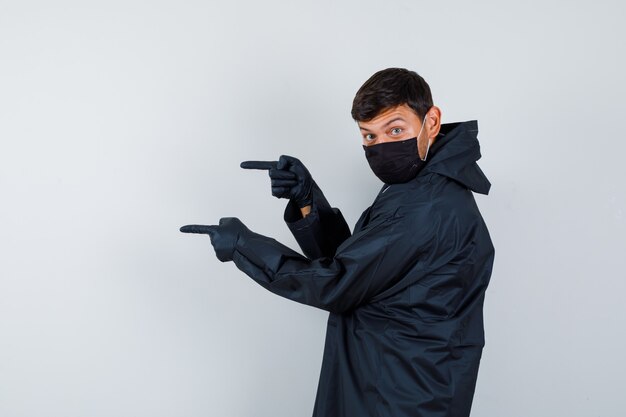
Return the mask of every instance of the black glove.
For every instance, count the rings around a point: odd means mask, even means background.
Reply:
[[[221,218],[218,225],[187,225],[180,228],[180,232],[187,233],[208,234],[210,238],[218,259],[223,262],[232,261],[232,258],[238,238],[243,234],[252,232],[237,218]]]
[[[271,179],[271,183],[272,195],[278,198],[288,198],[294,200],[300,208],[311,205],[312,201],[311,196],[311,192],[313,181],[311,175],[302,162],[296,158],[285,155],[281,155],[278,161],[245,161],[240,164],[241,168],[248,169],[256,169],[269,170],[269,175]]]

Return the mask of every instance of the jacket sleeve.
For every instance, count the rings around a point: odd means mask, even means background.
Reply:
[[[271,238],[250,232],[239,237],[232,257],[237,267],[269,291],[292,300],[336,313],[343,313],[369,301],[386,290],[390,289],[408,274],[414,281],[431,272],[435,264],[448,261],[434,252],[429,252],[434,236],[424,229],[422,234],[415,234],[415,227],[407,227],[406,217],[392,217],[375,222],[345,240],[338,248],[334,256],[314,259],[308,259]]]
[[[308,258],[313,259],[324,257],[332,257],[341,243],[351,236],[350,230],[342,214],[339,209],[331,207],[317,184],[313,181],[311,212],[303,218],[299,208],[291,199],[285,208],[284,219],[303,252]]]

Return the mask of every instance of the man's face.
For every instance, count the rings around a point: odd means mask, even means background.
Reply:
[[[398,141],[416,137],[420,131],[422,124],[417,115],[408,105],[404,104],[387,109],[383,111],[367,122],[357,122],[363,138],[363,145],[370,146],[391,141]],[[420,142],[424,139],[421,137]],[[425,132],[421,134],[424,136]]]

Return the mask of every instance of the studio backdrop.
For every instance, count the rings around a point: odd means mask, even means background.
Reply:
[[[497,251],[485,305],[486,337],[472,415],[486,417],[618,417],[624,415],[626,254],[625,129],[625,2],[601,0],[585,3],[552,0],[517,2],[477,1],[144,1],[0,1],[0,417],[158,417],[165,416],[290,417],[311,415],[320,369],[327,313],[270,294],[230,264],[217,261],[207,236],[182,235],[177,229],[188,223],[215,224],[220,217],[237,216],[251,229],[299,250],[282,218],[285,201],[271,197],[267,173],[241,170],[241,160],[276,160],[282,153],[302,159],[332,205],[341,209],[351,227],[382,186],[369,169],[350,110],[355,92],[376,70],[402,66],[417,72],[430,84],[435,104],[442,109],[442,123],[477,120],[483,158],[478,163],[493,184],[489,195],[476,197]]]

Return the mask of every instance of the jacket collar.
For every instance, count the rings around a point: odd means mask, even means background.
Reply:
[[[478,123],[476,119],[470,121],[441,124],[440,132],[430,150],[429,161],[419,174],[420,176],[429,173],[436,173],[453,179],[473,191],[482,194],[488,194],[491,184],[476,162],[481,158],[480,147],[477,137],[478,131]]]

